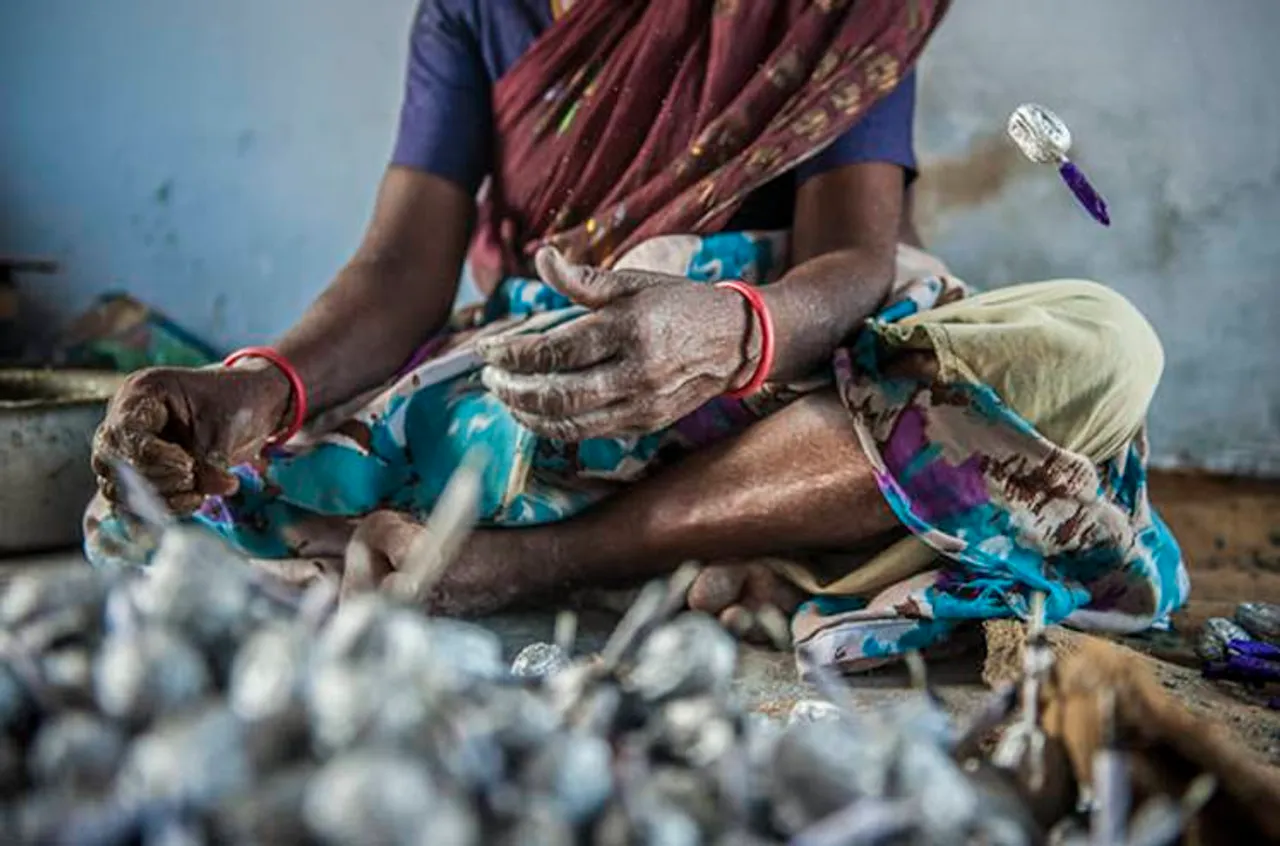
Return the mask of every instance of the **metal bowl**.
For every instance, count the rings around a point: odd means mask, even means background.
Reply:
[[[107,403],[125,377],[112,373],[81,370],[0,369],[0,555],[69,547],[80,541],[82,513],[95,492],[96,483],[90,464],[92,434],[104,416]]]

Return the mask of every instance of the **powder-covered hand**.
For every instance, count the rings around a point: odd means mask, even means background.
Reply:
[[[265,362],[249,362],[232,368],[152,368],[133,373],[115,395],[94,438],[92,463],[100,489],[108,501],[119,505],[123,495],[116,482],[114,464],[127,463],[153,486],[176,514],[185,515],[197,509],[206,496],[235,494],[238,484],[227,468],[257,456],[268,439],[280,428],[289,404],[289,383]]]
[[[592,309],[591,313],[539,335],[513,336],[481,342],[479,349],[487,364],[482,376],[485,385],[511,409],[516,419],[539,435],[574,442],[594,437],[647,434],[662,429],[748,379],[758,357],[758,342],[748,307],[738,293],[664,274],[635,271],[609,271],[568,263],[558,251],[545,247],[535,258],[540,278],[576,303]]]

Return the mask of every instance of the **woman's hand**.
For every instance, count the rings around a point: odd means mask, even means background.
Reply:
[[[196,510],[208,495],[233,495],[239,485],[227,468],[256,456],[270,437],[279,430],[290,403],[289,382],[266,362],[248,361],[233,368],[158,368],[143,370],[131,375],[114,397],[94,438],[92,463],[100,489],[108,501],[119,505],[123,496],[116,483],[114,463],[127,463],[156,488],[174,512],[184,516]]]
[[[573,442],[595,437],[645,434],[662,429],[748,379],[758,358],[759,340],[747,305],[738,293],[668,275],[636,271],[609,271],[569,264],[558,251],[545,247],[535,258],[540,278],[576,303],[592,308],[589,314],[537,336],[513,336],[480,343],[479,350],[488,365],[482,376],[485,385],[511,409],[516,419],[540,435]]]

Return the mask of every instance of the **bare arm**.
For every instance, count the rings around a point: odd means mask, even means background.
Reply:
[[[759,365],[760,335],[739,295],[660,274],[637,271],[609,271],[570,265],[554,250],[542,250],[535,259],[541,277],[570,298],[593,309],[593,313],[541,335],[494,340],[480,347],[486,358],[485,384],[503,400],[522,423],[541,434],[566,440],[657,431],[749,377]],[[795,268],[761,292],[770,307],[776,331],[776,356],[769,376],[774,381],[806,377],[829,363],[834,350],[882,303],[890,289],[903,202],[903,171],[898,165],[867,163],[842,167],[807,181],[798,193],[793,242]]]
[[[474,199],[450,181],[420,171],[390,167],[379,190],[372,221],[357,252],[295,326],[286,333],[276,347],[296,366],[308,391],[312,411],[318,411],[345,400],[387,378],[406,361],[416,347],[445,324],[454,301],[474,215]],[[287,401],[288,385],[268,367],[264,372],[276,382],[277,394]]]
[[[359,251],[278,347],[293,362],[308,389],[311,407],[317,411],[355,395],[390,375],[422,340],[444,324],[455,296],[473,211],[473,200],[450,182],[424,173],[392,168],[383,181],[370,227]],[[152,483],[178,513],[188,513],[198,507],[206,495],[235,493],[239,482],[226,469],[259,454],[264,443],[286,420],[291,394],[289,382],[277,369],[262,360],[248,359],[232,368],[152,368],[134,373],[116,395],[95,438],[93,465],[105,497],[118,502],[121,495],[114,482],[116,463],[130,464]]]
[[[884,302],[892,282],[896,246],[903,210],[903,171],[899,166],[882,163],[848,165],[810,179],[798,190],[793,233],[793,267],[779,282],[762,290],[773,316],[777,337],[777,355],[771,378],[777,380],[802,377],[829,360],[836,347]]]

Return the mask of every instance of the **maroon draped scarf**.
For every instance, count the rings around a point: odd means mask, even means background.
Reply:
[[[496,163],[481,209],[480,226],[470,259],[480,288],[490,291],[503,274],[528,272],[528,256],[542,243],[560,247],[572,260],[606,266],[635,244],[662,234],[717,232],[751,192],[817,153],[854,125],[878,99],[891,91],[918,58],[950,0],[578,0],[495,85]]]

